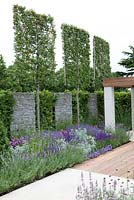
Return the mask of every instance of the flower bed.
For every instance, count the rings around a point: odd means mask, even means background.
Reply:
[[[35,134],[24,136],[17,138],[15,137],[11,139],[10,144],[11,146],[9,151],[2,154],[0,158],[1,163],[0,174],[0,194],[6,193],[12,190],[51,174],[65,168],[70,167],[77,163],[79,163],[90,158],[93,158],[114,148],[128,141],[129,139],[127,135],[123,131],[119,131],[115,133],[107,133],[95,127],[88,125],[80,125],[79,128],[76,126],[69,127],[65,130],[57,131],[45,131],[40,134]]]
[[[104,175],[95,173],[85,172],[81,172],[81,183],[77,188],[77,192],[75,200],[89,200],[87,199],[94,200],[134,200],[134,181],[131,179],[119,178],[119,177]]]

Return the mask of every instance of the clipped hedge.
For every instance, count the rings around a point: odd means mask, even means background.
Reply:
[[[40,119],[41,121],[40,122],[42,131],[44,129],[53,128],[55,125],[54,109],[55,105],[56,97],[53,93],[47,90],[42,90],[44,91],[40,92]]]
[[[104,92],[102,91],[98,91],[94,93],[97,93],[97,97],[98,111],[98,115],[99,119],[103,121],[104,119]]]
[[[9,145],[9,138],[7,134],[7,130],[4,126],[3,122],[1,120],[0,123],[0,155],[2,151],[3,154],[4,151],[8,149]],[[1,163],[1,156],[0,158],[0,165]]]
[[[120,92],[115,92],[115,111],[116,123],[120,123],[124,125],[129,128],[131,128],[131,95],[129,91],[127,92],[123,92],[124,91]],[[98,109],[98,113],[99,119],[102,119],[100,120],[104,121],[104,92],[102,91],[98,91],[100,92],[96,92],[97,94]]]
[[[54,93],[47,90],[43,90],[45,91],[40,92],[40,110],[41,128],[42,130],[46,129],[55,128],[55,113],[54,107],[55,109],[56,96]],[[126,127],[131,128],[131,97],[130,92],[115,92],[115,109],[116,123],[120,123],[125,125]],[[13,110],[13,106],[15,102],[13,97],[13,93],[8,91],[5,91],[1,90],[0,93],[0,120],[3,124],[7,131],[9,133]],[[90,93],[87,91],[80,91],[79,93],[80,113],[80,122],[83,123],[90,123],[89,109],[89,105]],[[98,111],[98,120],[104,121],[104,92],[102,91],[98,91],[100,92],[95,92],[97,93]],[[76,94],[76,90],[72,90],[74,91],[71,91],[72,95],[72,99],[73,119],[73,124],[77,124],[77,111]]]
[[[131,128],[131,96],[130,92],[115,92],[115,111],[116,121],[117,123],[121,123],[125,125],[127,127]]]
[[[88,122],[89,118],[89,104],[88,106],[89,100],[89,95],[90,93],[86,91],[80,91],[79,93],[79,97],[80,113],[80,122]],[[72,108],[73,118],[73,122],[74,124],[77,123],[77,103],[76,96],[77,92],[78,91],[74,90],[72,92]]]
[[[13,93],[9,91],[0,90],[0,120],[3,124],[5,128],[9,131],[10,129],[11,119],[12,121],[13,106],[15,102],[15,101],[13,97]]]

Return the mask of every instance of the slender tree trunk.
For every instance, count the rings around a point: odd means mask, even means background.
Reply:
[[[77,102],[77,121],[78,127],[79,129],[80,121],[80,112],[79,99],[79,85],[77,88],[76,98]]]
[[[36,109],[37,114],[36,112],[37,116],[37,132],[40,133],[40,95],[39,97],[40,92],[39,75],[39,44],[38,29],[38,25],[36,21],[36,103],[37,103],[36,107],[37,111]]]
[[[80,111],[79,98],[79,94],[80,80],[80,66],[78,58],[79,59],[77,56],[77,92],[76,96],[77,100],[77,123],[79,128],[80,122]]]
[[[95,41],[93,39],[93,86],[95,91],[95,84],[96,74],[96,70],[95,57]]]
[[[63,89],[67,89],[67,83],[66,70],[66,64],[64,67],[64,84],[65,88]]]
[[[36,100],[37,106],[36,104],[37,108],[37,130],[39,134],[40,132],[40,99],[39,95],[40,91],[39,87],[39,83],[37,83],[36,94]]]

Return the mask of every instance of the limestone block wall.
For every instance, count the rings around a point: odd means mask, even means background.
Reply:
[[[97,99],[97,94],[93,93],[90,93],[89,104],[89,115],[94,118],[97,118],[98,116],[98,112]]]
[[[72,122],[72,94],[68,93],[70,94],[62,93],[57,93],[56,96],[57,96],[57,100],[55,106],[55,120],[56,124],[59,123],[64,122],[68,122],[66,121]]]
[[[14,96],[15,100],[16,104],[15,102],[14,110],[12,118],[12,122],[10,127],[11,131],[14,131],[19,129],[28,130],[30,129],[35,130],[35,98],[33,93],[15,93]]]

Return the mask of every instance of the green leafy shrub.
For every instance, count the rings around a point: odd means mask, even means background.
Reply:
[[[85,157],[84,158],[83,150],[78,147],[72,146],[70,145],[58,153],[52,154],[44,158],[41,156],[34,154],[30,154],[30,156],[27,156],[27,151],[25,151],[28,147],[21,153],[10,155],[4,159],[3,160],[2,166],[0,169],[0,194],[3,194],[13,190],[17,188],[27,184],[44,177],[49,175],[62,169],[73,166],[75,163],[79,163],[83,161],[84,161]],[[33,146],[29,148],[33,148],[36,153],[36,149]]]
[[[115,117],[116,123],[118,123],[122,124],[126,127],[130,129],[131,127],[131,97],[130,92],[115,92]],[[104,92],[102,91],[98,91],[96,92],[97,94],[98,110],[98,116],[100,120],[104,121]]]
[[[81,91],[80,89],[79,93],[79,97],[80,111],[80,121],[81,123],[85,123],[88,122],[89,118],[89,95],[90,93],[86,91]],[[77,101],[76,96],[77,92],[78,91],[74,90],[72,92],[72,107],[73,113],[72,111],[73,115],[73,124],[76,124],[77,120]]]
[[[128,127],[130,130],[131,126],[131,96],[130,92],[115,92],[115,118],[118,123],[124,124],[124,126]]]
[[[9,91],[0,90],[0,122],[1,120],[4,124],[4,125],[7,129],[8,132],[10,129],[11,119],[12,121],[13,106],[15,102],[13,97],[13,93]]]
[[[41,123],[41,127],[42,131],[44,129],[53,128],[55,124],[54,115],[54,110],[56,98],[56,96],[54,95],[55,94],[47,90],[42,90],[44,91],[40,92],[40,115]]]
[[[6,149],[7,151],[7,149],[9,146],[9,138],[8,137],[6,127],[5,129],[4,125],[2,121],[0,121],[0,153],[4,152]]]
[[[111,135],[112,133],[112,138],[107,139],[105,140],[97,141],[96,144],[96,149],[100,149],[108,145],[112,145],[112,147],[113,149],[122,145],[128,142],[129,142],[130,137],[129,136],[124,129],[116,129],[114,132],[110,130],[109,129],[108,133],[112,132]]]
[[[75,135],[79,138],[79,143],[77,143],[77,146],[81,148],[85,154],[85,156],[86,156],[95,150],[96,146],[95,138],[90,135],[87,135],[87,131],[86,128],[82,129],[78,128],[80,129],[76,129],[75,131]]]
[[[98,112],[98,116],[100,120],[104,121],[104,92],[102,91],[97,91],[94,93],[97,93],[97,100]]]

